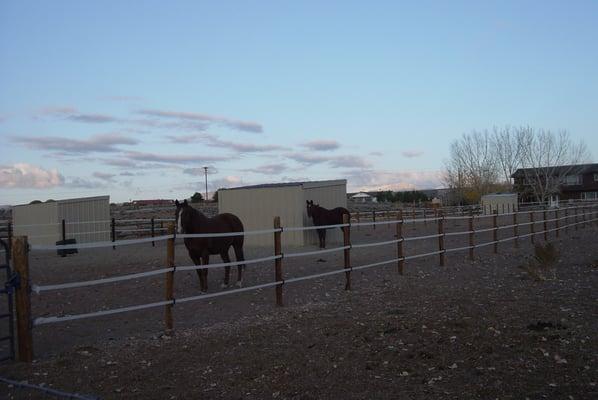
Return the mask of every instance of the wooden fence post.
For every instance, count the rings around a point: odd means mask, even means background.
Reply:
[[[469,226],[469,247],[470,245],[469,252],[469,257],[472,262],[474,259],[474,233],[475,235],[474,228],[474,218],[473,211],[470,211]]]
[[[559,238],[559,232],[560,228],[559,221],[559,210],[557,209],[555,209],[555,218],[556,238]]]
[[[372,226],[374,231],[376,228],[376,224],[375,226],[376,218],[376,214],[374,209],[372,212],[372,219],[374,224]]]
[[[564,210],[565,214],[565,231],[568,235],[569,231],[569,221],[568,208],[567,206]]]
[[[274,233],[274,254],[278,256],[282,255],[282,250],[281,239],[282,231],[278,231]],[[277,258],[275,261],[275,281],[277,282],[283,280],[282,273],[282,258]],[[277,285],[275,291],[276,295],[276,305],[282,308],[283,304],[283,298],[282,283]],[[276,216],[274,219],[273,228],[279,230],[281,227],[280,217]]]
[[[413,206],[412,209],[412,216],[413,224],[415,224],[416,214],[415,208]]]
[[[12,239],[13,235],[12,222],[8,222],[7,229],[7,244],[8,248],[7,249],[9,258],[12,257]]]
[[[493,252],[496,254],[498,251],[498,220],[497,222],[498,216],[498,207],[493,213],[493,228],[494,226],[493,233],[493,243],[494,241],[493,248]]]
[[[518,235],[518,227],[517,216],[517,212],[514,212],[513,215],[513,225],[514,242],[514,246],[515,248],[519,248]]]
[[[396,235],[398,240],[397,245],[397,254],[399,259],[398,264],[398,273],[403,276],[404,270],[404,258],[403,223],[403,213],[400,209],[397,216],[398,221],[396,225]]]
[[[174,297],[174,279],[175,257],[175,241],[174,236],[167,240],[166,268],[173,268],[174,271],[166,272],[165,297],[165,301],[173,301]],[[164,321],[166,330],[173,330],[173,303],[165,305]],[[168,226],[168,235],[174,235],[175,231],[174,223],[170,223]]]
[[[578,229],[578,206],[575,206],[574,209],[574,221],[575,231],[579,230]]]
[[[345,290],[351,290],[351,274],[350,267],[351,269],[350,256],[350,247],[345,249],[344,250],[344,267],[346,270],[346,279]],[[344,246],[351,246],[350,233],[350,220],[347,214],[343,214],[343,224],[349,224],[349,226],[344,226],[342,230],[343,232]]]
[[[441,236],[438,236],[438,244],[440,253],[439,256],[439,260],[440,266],[444,266],[445,264],[444,231],[444,217],[440,211],[440,219],[437,220],[438,224],[438,234]]]
[[[115,221],[115,218],[112,218],[111,221],[111,241],[114,242],[116,241]],[[117,246],[113,246],[113,251],[116,247]]]
[[[357,220],[358,226],[357,224],[357,229],[360,230],[360,212],[358,212],[356,214]]]
[[[151,219],[151,237],[154,238],[155,236],[155,221],[153,216]],[[155,247],[155,243],[156,242],[152,241],[152,247]]]
[[[15,293],[15,304],[17,319],[18,353],[19,361],[24,362],[31,362],[33,358],[32,323],[31,306],[30,294],[31,292],[29,272],[29,263],[28,254],[29,248],[28,241],[26,236],[18,236],[13,238],[12,251],[12,257],[14,269],[19,277],[19,284],[16,288]]]
[[[532,245],[535,241],[535,237],[534,239],[535,233],[534,212],[532,211],[530,211],[530,231],[531,235],[530,236]]]
[[[543,225],[544,237],[544,241],[547,241],[548,239],[548,233],[547,216],[547,212],[546,208],[544,208],[543,215]]]

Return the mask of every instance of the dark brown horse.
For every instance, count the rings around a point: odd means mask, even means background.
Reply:
[[[177,233],[186,234],[222,233],[237,232],[244,232],[244,226],[238,217],[229,213],[219,214],[212,218],[206,217],[203,213],[188,205],[187,201],[180,203],[176,200],[176,212],[175,221],[177,228]],[[229,263],[230,259],[228,254],[229,248],[233,247],[237,261],[244,261],[243,246],[245,236],[225,236],[209,238],[185,238],[184,242],[189,254],[195,265],[208,265],[210,254],[219,254],[224,263]],[[201,291],[208,291],[207,269],[197,269]],[[238,266],[237,286],[242,287],[242,275],[245,264]],[[230,276],[230,266],[226,266],[224,280],[222,287],[228,287]]]
[[[314,205],[313,201],[307,200],[307,215],[313,219],[314,226],[335,225],[343,223],[343,215],[350,215],[349,211],[343,207],[339,207],[329,210],[316,204]],[[319,238],[319,242],[320,248],[325,248],[326,242],[326,229],[317,229],[317,233]]]

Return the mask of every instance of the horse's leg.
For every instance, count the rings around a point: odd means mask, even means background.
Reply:
[[[203,284],[202,291],[208,292],[208,269],[206,268],[201,270],[203,279]],[[208,266],[209,262],[209,254],[207,250],[202,254],[202,263],[204,266]]]
[[[191,252],[189,252],[190,257],[195,265],[198,266],[202,264],[201,259],[201,257],[197,256]],[[200,290],[203,290],[203,283],[202,270],[200,269],[196,269],[196,272],[198,276],[200,284]]]
[[[321,248],[325,248],[324,237],[324,229],[317,229],[317,232],[319,240],[319,247]]]
[[[326,230],[324,229],[322,233],[322,241],[323,243],[322,248],[326,248]]]
[[[233,245],[234,253],[235,251],[235,256],[237,261],[245,261],[242,242],[241,245],[237,243]],[[245,264],[240,264],[242,265],[238,265],[238,274],[237,281],[236,285],[239,287],[242,287],[243,273],[243,269],[245,268]]]
[[[228,288],[230,279],[230,266],[226,266],[225,269],[225,274],[223,283],[221,284],[221,288]],[[230,263],[230,258],[228,254],[228,249],[224,251],[220,253],[220,255],[224,263]]]

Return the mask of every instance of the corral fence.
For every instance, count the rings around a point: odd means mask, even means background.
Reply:
[[[146,238],[59,245],[29,245],[27,236],[13,237],[11,250],[14,269],[18,274],[20,284],[15,287],[19,360],[29,362],[33,360],[33,347],[32,332],[37,326],[98,317],[153,308],[164,308],[164,324],[166,329],[173,329],[173,309],[178,304],[215,298],[266,288],[273,288],[276,306],[284,306],[284,285],[340,274],[345,275],[344,284],[346,290],[351,290],[351,273],[356,271],[385,266],[396,266],[398,274],[402,275],[407,261],[431,256],[438,257],[438,265],[445,266],[447,254],[455,252],[468,252],[469,259],[474,260],[476,249],[492,245],[493,253],[497,253],[500,246],[512,241],[515,248],[527,237],[533,243],[540,237],[547,241],[550,234],[557,238],[562,234],[598,223],[598,203],[550,210],[531,210],[500,214],[503,224],[499,223],[499,214],[486,215],[475,215],[471,209],[468,215],[446,215],[441,211],[423,218],[410,218],[400,209],[392,218],[372,220],[355,222],[346,215],[342,224],[322,226],[294,227],[282,227],[278,216],[274,218],[272,229],[232,233],[176,234],[172,223],[168,224],[166,234]],[[99,279],[48,285],[32,284],[29,273],[29,253],[34,252],[125,246],[154,241],[166,241],[165,265],[161,269]],[[31,296],[46,292],[114,283],[162,274],[165,284],[164,298],[154,302],[79,314],[33,317],[31,309]],[[226,237],[241,235],[272,235],[273,255],[249,260],[205,265],[191,265],[183,266],[175,264],[175,241],[180,239]],[[174,297],[174,277],[177,272],[247,265],[272,262],[274,281],[251,286],[179,298]],[[331,228],[343,228],[343,246],[311,251],[282,253],[282,235],[288,232]],[[314,274],[289,278],[285,278],[284,263],[287,259],[309,256],[342,251],[344,263],[335,270]],[[395,256],[387,260],[354,266],[351,261],[352,254],[360,249],[378,246],[393,246]],[[353,243],[350,231],[368,226],[381,228],[385,225],[392,230],[394,239],[371,243]],[[408,236],[406,227],[410,224],[429,224],[435,224],[434,234]],[[406,248],[411,241],[431,241],[434,250],[407,255]],[[445,224],[450,221],[466,222],[467,229],[458,231],[446,231]],[[453,237],[465,237],[466,246],[447,246],[447,240]],[[491,235],[491,240],[479,239]]]

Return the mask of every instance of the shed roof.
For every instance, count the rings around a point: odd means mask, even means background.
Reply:
[[[109,201],[109,195],[104,195],[106,196],[98,196],[88,197],[76,198],[68,199],[56,200],[49,203],[70,203],[83,202],[99,200],[105,200]],[[19,207],[28,206],[32,204],[26,203],[28,204],[22,204],[14,206],[15,207]],[[40,204],[48,204],[47,200],[46,202],[37,203],[32,205]]]
[[[248,189],[277,188],[286,187],[301,186],[305,189],[320,187],[346,185],[347,182],[344,178],[339,180],[310,181],[296,182],[274,183],[254,185],[219,189],[220,190],[235,190]]]
[[[525,173],[533,171],[537,169],[541,170],[548,169],[554,169],[556,174],[560,174],[566,172],[572,174],[577,174],[594,173],[598,172],[598,163],[590,163],[586,164],[567,165],[550,167],[534,168],[520,168],[515,171],[511,176],[512,178],[516,178],[525,176]]]

